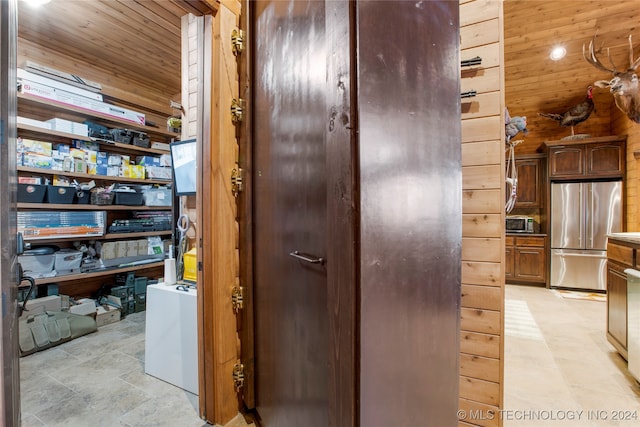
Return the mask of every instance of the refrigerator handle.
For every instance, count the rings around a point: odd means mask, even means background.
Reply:
[[[594,233],[592,219],[594,206],[593,205],[593,189],[591,183],[586,183],[587,191],[586,198],[586,202],[587,208],[585,212],[586,230],[587,235],[586,236],[588,240],[588,244],[587,248],[593,248],[593,235]]]

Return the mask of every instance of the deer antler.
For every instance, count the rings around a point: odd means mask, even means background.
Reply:
[[[597,58],[596,53],[597,53],[594,49],[595,40],[597,34],[593,36],[593,37],[589,44],[589,55],[587,56],[584,43],[583,46],[583,56],[586,61],[595,67],[603,71],[614,74],[618,72],[615,68],[615,64],[613,69],[608,68]],[[601,48],[598,49],[598,53],[601,52]]]
[[[640,57],[634,61],[633,58],[633,50],[632,39],[632,35],[630,34],[628,38],[629,44],[629,62],[630,66],[628,71],[634,71],[640,64]]]

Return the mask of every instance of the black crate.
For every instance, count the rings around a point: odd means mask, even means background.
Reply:
[[[115,192],[115,198],[114,203],[117,205],[124,205],[139,206],[143,204],[143,192],[125,192],[119,191],[121,192]]]
[[[78,204],[89,204],[91,200],[91,195],[90,191],[81,190],[77,190],[76,193],[75,203]]]
[[[133,139],[132,141],[133,145],[141,147],[148,148],[150,147],[150,140],[147,134],[143,132],[134,132],[133,135]]]
[[[19,182],[18,187],[17,201],[24,203],[42,203],[45,197],[46,192],[47,188],[46,185],[26,184],[20,184]]]
[[[131,144],[133,139],[133,134],[131,130],[125,129],[110,129],[109,132],[115,142],[126,144]]]
[[[45,200],[47,203],[56,204],[72,204],[74,200],[76,190],[75,187],[57,186],[51,185],[47,185],[47,188]]]

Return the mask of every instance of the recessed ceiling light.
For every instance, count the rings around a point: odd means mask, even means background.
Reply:
[[[52,0],[23,0],[24,2],[30,6],[35,8],[41,6],[50,2]]]
[[[550,59],[556,61],[561,59],[565,57],[566,53],[566,49],[565,48],[561,46],[557,46],[552,49],[550,55]]]

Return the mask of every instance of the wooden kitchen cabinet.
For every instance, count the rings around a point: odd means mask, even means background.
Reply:
[[[625,169],[626,149],[626,136],[611,136],[573,140],[547,141],[545,143],[548,149],[548,170],[549,178],[553,180],[587,179],[598,178],[623,178]]]
[[[516,156],[516,164],[518,181],[517,188],[517,198],[514,208],[543,208],[543,194],[545,170],[545,156],[538,154],[532,155]]]
[[[633,268],[634,264],[635,254],[637,245],[620,241],[615,241],[610,238],[607,248],[607,339],[612,346],[627,360],[627,318],[628,314],[627,303],[627,279],[624,270],[628,268]]]
[[[505,244],[505,279],[507,282],[540,283],[546,285],[547,267],[545,245],[546,236],[542,235],[518,236],[511,235],[506,237]]]

